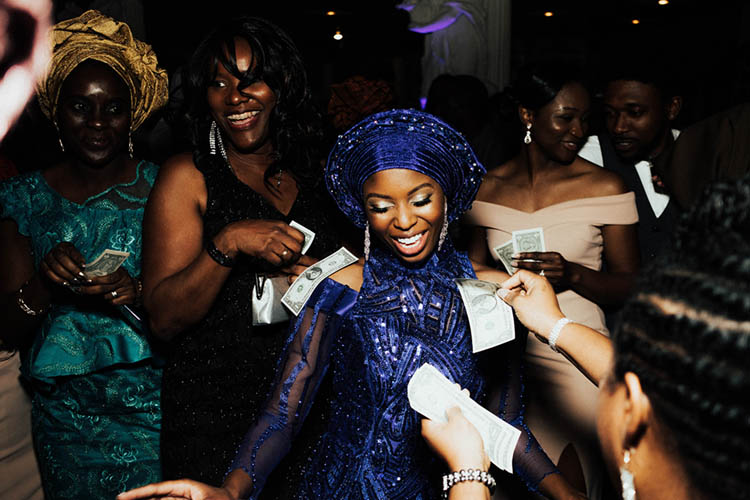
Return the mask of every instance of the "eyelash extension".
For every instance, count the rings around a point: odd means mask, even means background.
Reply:
[[[388,209],[388,207],[378,207],[370,205],[369,208],[370,211],[374,213],[385,213]]]
[[[432,200],[431,201],[431,196],[429,196],[425,198],[420,200],[414,201],[413,204],[418,207],[420,207],[428,205]]]

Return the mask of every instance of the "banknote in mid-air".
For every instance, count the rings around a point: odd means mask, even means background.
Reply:
[[[88,278],[103,276],[111,274],[117,270],[125,261],[130,256],[130,252],[124,252],[111,249],[105,249],[98,257],[89,263],[85,263],[84,275]]]
[[[468,316],[471,332],[473,351],[475,353],[512,341],[515,337],[515,328],[512,308],[497,296],[496,292],[500,287],[495,283],[474,279],[460,278],[455,280],[462,298]]]
[[[487,410],[473,400],[448,379],[436,368],[428,363],[424,363],[412,376],[407,387],[407,394],[411,408],[426,417],[436,421],[446,422],[446,411],[453,406],[458,406],[463,414],[477,429],[482,438],[486,452],[492,462],[499,468],[511,473],[513,472],[512,463],[513,453],[521,433],[520,431]]]
[[[493,250],[497,258],[503,265],[505,269],[508,274],[512,275],[516,271],[512,265],[512,257],[514,253],[514,243],[512,239],[507,242],[501,245],[494,247]]]
[[[315,233],[314,232],[295,221],[292,221],[288,224],[292,227],[298,230],[304,234],[304,240],[303,247],[301,253],[302,255],[306,254],[306,253],[312,244],[315,237]]]
[[[357,261],[357,257],[343,247],[332,254],[309,267],[303,272],[282,296],[281,301],[295,316],[299,314],[318,285],[330,275],[347,266]]]

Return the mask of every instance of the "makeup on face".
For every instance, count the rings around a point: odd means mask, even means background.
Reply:
[[[437,182],[422,173],[407,169],[389,169],[374,173],[363,185],[363,197],[371,232],[400,258],[407,262],[418,262],[428,257],[437,245],[444,218],[444,196]]]

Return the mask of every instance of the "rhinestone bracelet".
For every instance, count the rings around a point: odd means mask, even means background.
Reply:
[[[40,316],[46,312],[46,307],[39,310],[34,310],[27,304],[23,298],[23,288],[29,283],[26,282],[17,290],[16,295],[16,302],[19,307],[26,315],[33,316]]]
[[[206,249],[209,256],[216,262],[222,266],[227,267],[233,267],[235,260],[231,257],[223,253],[218,249],[213,241],[210,239],[206,245]]]
[[[450,488],[459,482],[468,481],[477,481],[483,483],[490,491],[491,496],[494,492],[496,482],[492,475],[485,471],[477,469],[462,469],[462,470],[443,475],[443,493],[442,498],[447,499]]]
[[[548,342],[549,346],[552,350],[556,352],[560,352],[556,345],[557,341],[563,327],[572,322],[569,318],[563,317],[558,320],[554,325],[550,332]]]

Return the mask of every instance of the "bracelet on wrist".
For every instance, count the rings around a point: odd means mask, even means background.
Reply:
[[[566,325],[573,321],[566,317],[562,317],[554,324],[550,332],[548,340],[549,347],[556,352],[560,352],[556,344],[562,329]]]
[[[234,267],[235,259],[221,252],[216,246],[213,240],[209,240],[206,246],[206,250],[209,256],[216,262],[222,266],[227,267]]]
[[[483,483],[490,491],[491,496],[494,492],[496,482],[492,475],[485,471],[477,469],[462,469],[462,470],[443,475],[443,498],[448,499],[448,492],[456,483],[467,481],[475,481]]]
[[[138,306],[142,306],[143,289],[142,280],[137,277],[133,278],[134,282],[135,292],[134,305]]]
[[[15,293],[17,306],[27,315],[30,316],[41,316],[46,312],[47,308],[43,307],[40,309],[36,310],[29,306],[24,299],[23,294],[24,288],[28,285],[29,281],[26,281]]]

